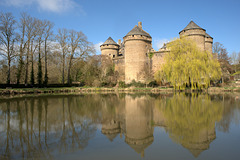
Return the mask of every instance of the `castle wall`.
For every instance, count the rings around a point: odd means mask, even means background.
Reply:
[[[205,50],[205,34],[206,34],[205,30],[199,29],[190,29],[192,30],[188,30],[180,32],[180,38],[185,37],[194,41],[195,41],[195,42],[199,48],[203,51]]]
[[[147,54],[151,48],[151,43],[152,39],[141,35],[133,35],[135,36],[130,36],[124,37],[125,45],[125,83],[129,83],[133,80],[137,81],[141,81],[143,82],[144,80],[141,74],[143,73],[141,73],[145,66],[148,62],[148,56]]]
[[[138,29],[136,25],[133,30],[128,33],[131,33],[126,35],[128,36],[123,37],[123,41],[122,44],[120,39],[117,45],[111,37],[104,43],[106,44],[101,45],[101,49],[103,57],[103,60],[108,61],[110,57],[115,65],[115,69],[118,73],[118,81],[125,81],[125,83],[131,83],[133,79],[136,81],[145,82],[145,81],[151,69],[153,74],[154,74],[161,69],[162,65],[165,63],[164,59],[165,55],[170,51],[166,48],[162,48],[158,51],[152,50],[152,39],[150,35],[146,32],[142,30],[142,25],[140,21],[138,25]],[[206,30],[199,27],[193,22],[190,22],[188,26],[183,30],[179,34],[181,38],[185,37],[186,38],[194,41],[200,50],[205,51],[212,53],[212,48],[213,38],[206,34]],[[148,56],[151,50],[154,52],[154,56],[150,59]],[[214,54],[213,54],[214,58],[218,57]]]
[[[154,56],[152,58],[152,70],[154,75],[156,72],[156,71],[160,70],[162,66],[165,62],[164,58],[165,56],[169,51],[156,51],[155,53],[154,51]]]
[[[120,81],[124,81],[125,79],[125,60],[123,56],[115,58],[114,57],[113,61],[115,65],[115,71],[119,72],[118,73],[118,80]]]
[[[102,55],[105,55],[111,57],[111,58],[116,57],[117,57],[118,53],[119,47],[118,45],[102,45],[101,47],[101,51]]]
[[[205,50],[211,53],[212,53],[212,45],[213,41],[212,38],[208,37],[205,37]]]

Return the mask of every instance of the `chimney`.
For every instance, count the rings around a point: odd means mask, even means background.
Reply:
[[[138,26],[141,30],[142,28],[142,22],[138,22]]]
[[[121,39],[118,40],[118,45],[121,45]]]

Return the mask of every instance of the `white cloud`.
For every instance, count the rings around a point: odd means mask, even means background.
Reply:
[[[46,11],[59,12],[67,11],[73,9],[77,4],[72,0],[37,0],[37,2],[40,8],[41,9]]]
[[[73,0],[2,0],[4,1],[0,3],[1,4],[9,6],[20,7],[31,6],[29,5],[35,6],[40,10],[53,12],[58,13],[69,11],[70,11],[74,9],[78,9],[82,14],[86,14],[85,13],[80,5],[78,4]]]
[[[1,3],[1,4],[9,6],[20,7],[32,4],[34,1],[37,1],[35,0],[3,0]]]
[[[104,42],[100,42],[96,44],[94,44],[94,47],[97,53],[95,54],[101,54],[100,45],[104,44],[102,43]]]
[[[169,42],[169,40],[165,38],[161,39],[154,39],[153,42],[153,47],[155,50],[159,50],[162,46],[163,48],[163,44]]]

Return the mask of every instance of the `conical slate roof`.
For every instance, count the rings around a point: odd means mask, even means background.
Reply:
[[[110,36],[102,45],[118,45]]]
[[[183,31],[189,30],[192,29],[199,29],[206,30],[198,26],[195,22],[191,21],[190,22],[182,31],[179,32],[179,33]]]
[[[143,35],[147,37],[150,37],[151,38],[150,34],[149,34],[142,29],[140,28],[136,25],[130,32],[128,32],[126,36],[135,35]]]
[[[209,38],[213,38],[207,33],[206,32],[205,37]]]

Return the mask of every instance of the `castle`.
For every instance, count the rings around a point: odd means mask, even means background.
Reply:
[[[115,65],[115,69],[119,74],[119,81],[125,81],[125,83],[129,83],[133,80],[142,82],[146,82],[146,70],[149,70],[149,74],[154,74],[158,70],[159,70],[164,63],[164,57],[169,51],[165,44],[156,52],[152,47],[152,38],[149,33],[148,33],[142,29],[142,22],[138,22],[138,24],[129,32],[123,38],[123,43],[119,39],[117,44],[110,36],[100,47],[102,56],[104,56],[112,59],[112,60]],[[180,38],[186,37],[196,42],[197,46],[203,51],[207,51],[212,53],[212,47],[213,39],[210,35],[206,33],[206,30],[198,26],[195,22],[191,21],[183,30],[179,32]],[[154,54],[151,58],[150,54]]]

